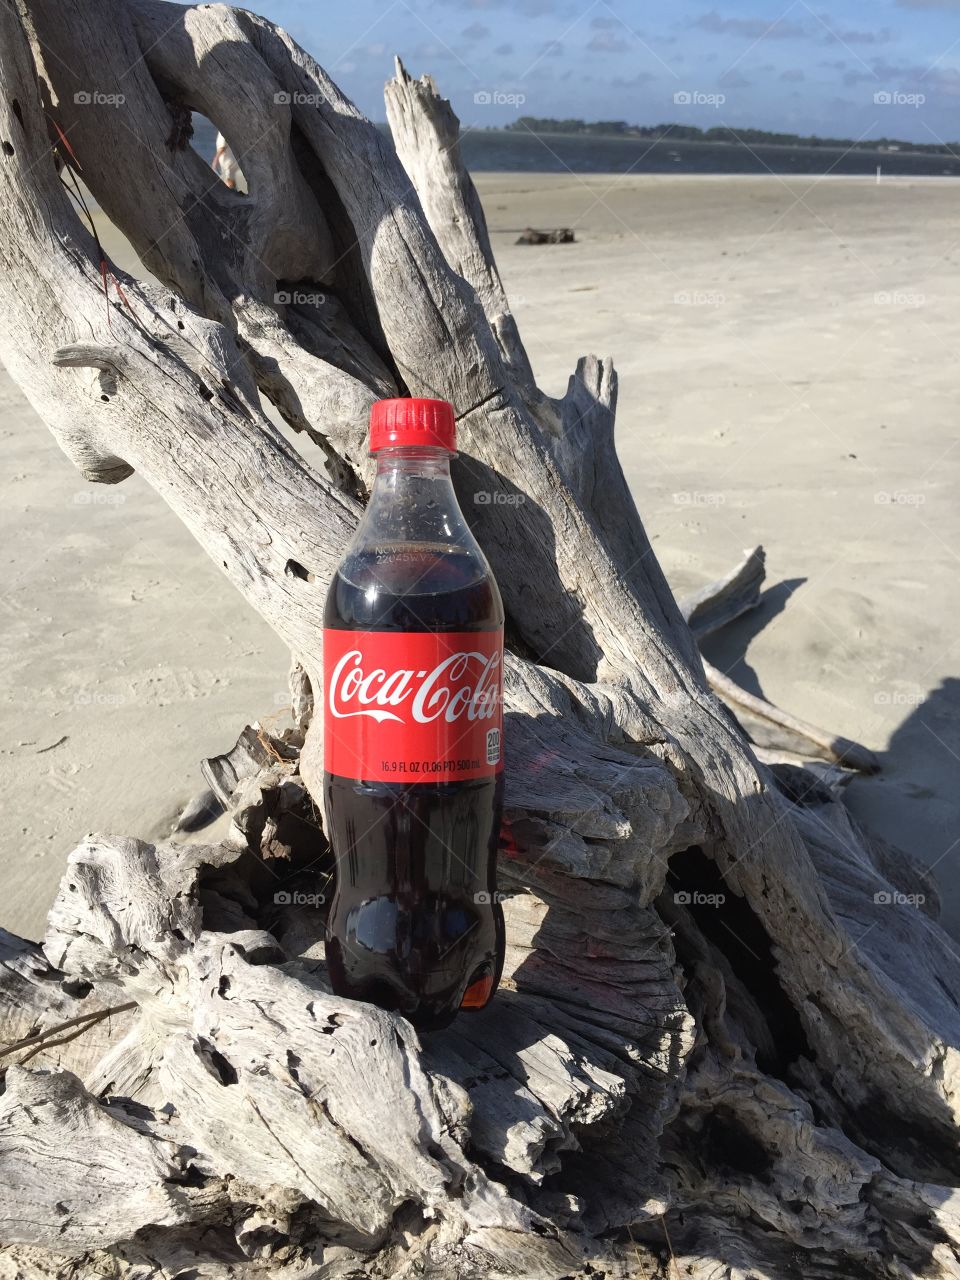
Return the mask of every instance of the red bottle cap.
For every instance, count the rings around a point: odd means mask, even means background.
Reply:
[[[456,449],[456,432],[453,406],[446,401],[420,398],[399,398],[376,401],[372,407],[370,419],[370,452],[392,447],[441,447],[453,453]]]

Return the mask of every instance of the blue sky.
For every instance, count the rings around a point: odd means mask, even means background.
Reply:
[[[398,51],[412,74],[432,73],[466,125],[502,125],[520,114],[626,120],[646,124],[677,120],[700,125],[730,124],[848,137],[896,136],[920,142],[960,140],[960,0],[901,0],[761,3],[748,0],[676,0],[670,6],[626,0],[355,0],[318,6],[315,0],[252,0],[251,6],[285,27],[315,56],[368,115],[383,120],[382,87]]]

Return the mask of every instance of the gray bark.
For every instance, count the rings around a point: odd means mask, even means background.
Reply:
[[[14,1275],[271,1276],[663,1274],[671,1250],[680,1273],[696,1277],[960,1276],[955,1199],[960,963],[934,917],[914,904],[927,882],[854,823],[835,792],[805,770],[768,769],[707,683],[694,638],[658,567],[612,447],[617,380],[610,360],[581,359],[561,401],[538,392],[492,258],[478,197],[455,152],[456,120],[431,83],[399,73],[386,92],[395,152],[304,51],[265,19],[220,5],[183,8],[153,0],[19,0],[0,8],[0,354],[67,454],[91,482],[114,483],[139,470],[292,651],[296,729],[281,742],[254,728],[206,773],[234,819],[222,846],[148,845],[130,837],[89,836],[70,857],[43,951],[12,941],[0,972],[0,1029],[13,1043],[77,1015],[72,1001],[138,1007],[118,1028],[98,1021],[61,1057],[9,1053],[0,1110],[0,1238]],[[370,475],[362,446],[370,402],[393,392],[438,395],[455,403],[462,446],[455,483],[504,592],[511,642],[506,681],[509,851],[502,861],[509,943],[505,984],[492,1008],[422,1042],[401,1018],[330,995],[322,963],[323,914],[274,899],[331,871],[318,815],[321,723],[314,715],[325,588],[356,523]],[[161,285],[117,277],[105,300],[97,252],[56,175],[49,120],[65,131],[89,188]],[[251,183],[247,198],[225,190],[191,149],[167,145],[186,106],[221,126]],[[715,619],[753,597],[761,567],[755,558],[688,615]],[[77,90],[123,85],[124,108],[73,105]],[[299,453],[261,412],[262,394],[305,439]]]

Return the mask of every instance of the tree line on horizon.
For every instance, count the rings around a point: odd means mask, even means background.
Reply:
[[[689,124],[665,123],[648,126],[631,124],[625,121],[595,121],[522,116],[504,126],[505,131],[541,134],[580,134],[592,136],[608,136],[659,140],[762,144],[786,146],[874,150],[895,147],[901,151],[918,151],[935,154],[956,155],[960,149],[960,143],[916,143],[893,138],[864,139],[824,138],[814,135],[807,136],[753,128],[732,128],[720,125],[705,129]]]

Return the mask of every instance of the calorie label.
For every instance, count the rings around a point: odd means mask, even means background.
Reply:
[[[503,629],[482,632],[406,633],[324,629],[324,754],[327,773],[370,781],[431,782],[473,779],[495,775],[503,767],[502,742]]]

